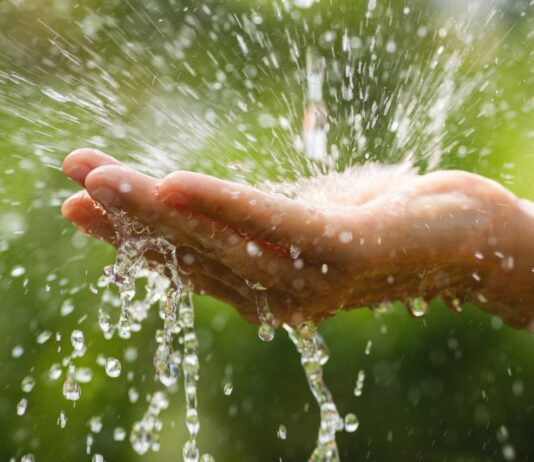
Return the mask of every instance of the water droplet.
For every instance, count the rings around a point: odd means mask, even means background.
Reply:
[[[99,433],[101,430],[103,426],[102,420],[100,416],[95,416],[90,419],[89,424],[89,425],[91,432],[95,433]]]
[[[427,313],[428,309],[428,303],[424,299],[420,298],[415,298],[407,301],[407,307],[409,312],[412,316],[417,318],[423,316]]]
[[[26,273],[26,269],[22,266],[17,266],[13,268],[11,272],[11,276],[15,278],[15,277],[19,277],[25,274]]]
[[[113,439],[116,441],[124,441],[126,437],[126,431],[124,428],[120,427],[116,427],[114,430],[113,435]]]
[[[230,382],[226,382],[224,385],[223,389],[224,395],[229,396],[232,394],[233,390],[233,384]]]
[[[91,369],[89,368],[84,367],[80,367],[75,370],[74,374],[74,378],[77,382],[82,383],[88,383],[92,380],[93,374]]]
[[[356,385],[354,390],[354,394],[357,398],[358,397],[362,396],[365,377],[365,372],[362,370],[360,370],[357,377]]]
[[[61,316],[66,316],[73,312],[74,308],[74,306],[71,300],[69,299],[67,300],[65,300],[60,309],[60,312]]]
[[[110,333],[112,329],[111,318],[108,313],[107,313],[103,310],[99,310],[99,319],[98,317],[99,326],[103,333],[106,334]]]
[[[277,435],[279,439],[285,440],[287,437],[287,432],[286,428],[282,423],[277,430]]]
[[[72,377],[69,376],[65,381],[63,385],[63,393],[64,397],[68,400],[75,401],[79,400],[81,395],[81,388],[78,383],[75,382]]]
[[[271,326],[267,324],[261,324],[259,328],[258,329],[258,334],[259,338],[263,341],[269,342],[273,340],[275,333],[274,328]]]
[[[187,441],[184,446],[183,449],[183,454],[184,462],[197,462],[199,458],[199,451],[195,441]]]
[[[17,405],[17,415],[21,416],[24,415],[27,409],[28,405],[28,400],[25,398],[24,398],[20,400]]]
[[[502,451],[503,456],[505,460],[510,461],[515,459],[516,458],[516,454],[515,450],[513,446],[509,444],[507,444],[503,446]]]
[[[38,344],[43,344],[45,343],[51,338],[52,334],[50,331],[43,331],[38,335],[36,340]]]
[[[24,347],[17,345],[12,350],[11,354],[13,358],[20,358],[24,353]]]
[[[57,421],[57,425],[62,429],[64,429],[66,427],[68,420],[68,419],[64,411],[62,410],[59,415]]]
[[[106,373],[109,377],[116,378],[120,376],[121,372],[121,364],[119,360],[115,358],[107,358],[105,368]]]
[[[25,454],[27,455],[23,455],[21,459],[21,462],[35,462],[35,456],[32,454]]]
[[[132,387],[128,391],[129,402],[133,403],[137,402],[139,398],[139,394],[136,389]]]
[[[359,421],[355,414],[351,413],[348,413],[345,417],[344,421],[344,425],[345,431],[350,433],[354,432],[358,429],[359,425]]]
[[[22,381],[21,383],[21,387],[22,391],[28,393],[32,391],[36,384],[35,379],[31,376],[26,376]]]
[[[48,375],[51,380],[55,380],[59,379],[62,373],[62,369],[60,365],[58,363],[54,363],[50,368],[48,374]]]
[[[82,331],[78,330],[74,330],[71,334],[71,344],[75,351],[81,352],[84,348],[85,347],[84,340],[84,335]]]
[[[200,462],[215,462],[215,459],[212,455],[208,454],[203,454],[200,459]]]
[[[105,462],[105,461],[104,457],[100,454],[94,454],[92,458],[92,462]]]

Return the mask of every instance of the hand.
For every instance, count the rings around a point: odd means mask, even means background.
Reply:
[[[304,181],[292,187],[292,197],[185,171],[176,172],[161,180],[135,172],[107,155],[88,149],[73,152],[64,161],[64,172],[87,190],[68,199],[63,206],[64,215],[86,233],[114,244],[119,240],[104,211],[94,204],[122,209],[176,245],[180,271],[199,293],[205,293],[233,304],[248,321],[257,322],[256,303],[258,292],[251,288],[255,283],[265,287],[269,303],[277,321],[296,324],[309,319],[317,321],[335,313],[340,309],[419,297],[428,300],[440,295],[450,304],[471,300],[500,315],[510,324],[521,327],[530,324],[533,312],[534,250],[522,230],[527,225],[531,230],[534,214],[525,213],[524,203],[498,184],[476,175],[458,171],[441,171],[419,176],[403,166],[389,167],[370,165]]]

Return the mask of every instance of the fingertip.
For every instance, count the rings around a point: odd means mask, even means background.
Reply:
[[[82,191],[65,200],[61,208],[61,212],[66,219],[82,227],[86,227],[97,218],[100,217],[94,207],[94,202],[85,191]]]
[[[72,179],[83,186],[88,175],[94,169],[104,165],[121,165],[121,163],[112,157],[101,152],[95,149],[87,148],[81,148],[70,153],[64,160],[62,166],[63,172]]]
[[[206,176],[204,175],[187,171],[179,171],[172,173],[166,177],[159,184],[157,188],[157,197],[166,204],[177,207],[182,207],[187,206],[190,202],[187,192],[192,190],[192,188],[197,187],[201,184],[201,180]]]
[[[119,193],[126,192],[127,188],[121,179],[124,173],[128,171],[127,167],[116,165],[104,165],[96,168],[89,173],[85,179],[85,187],[90,196],[97,201],[107,205],[118,205],[119,201]]]

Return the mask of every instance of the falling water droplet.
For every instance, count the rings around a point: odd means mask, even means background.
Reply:
[[[51,380],[55,380],[59,379],[62,373],[62,369],[60,365],[56,363],[54,363],[50,368],[48,374],[48,375]]]
[[[233,385],[231,382],[227,382],[224,384],[223,391],[224,395],[229,396],[232,394],[233,390]]]
[[[23,392],[28,393],[32,391],[36,384],[35,379],[31,376],[27,376],[22,380],[21,384],[21,388]]]
[[[286,428],[282,423],[277,430],[277,435],[279,439],[285,440],[287,437],[287,432]]]
[[[45,343],[51,338],[52,334],[50,331],[43,331],[38,335],[36,340],[38,344],[43,344]]]
[[[120,427],[116,427],[114,430],[113,435],[113,439],[116,441],[124,441],[126,437],[126,431],[124,428]]]
[[[71,334],[71,344],[75,351],[82,351],[84,348],[84,335],[82,331],[78,330],[74,330]]]
[[[21,459],[21,462],[35,462],[35,456],[32,454],[25,454],[27,455],[23,455]]]
[[[371,339],[370,341],[369,339],[366,344],[365,350],[364,354],[367,356],[371,353],[372,343]]]
[[[106,362],[105,367],[106,374],[110,377],[115,378],[119,377],[121,373],[121,364],[119,360],[115,358],[107,358]]]
[[[69,376],[65,381],[63,385],[63,393],[64,397],[68,400],[75,401],[79,400],[81,395],[81,389],[78,383],[75,382],[73,378]]]
[[[65,428],[68,421],[68,419],[64,411],[62,410],[59,415],[57,421],[58,426],[62,429],[64,429]]]
[[[17,405],[17,415],[21,416],[24,415],[27,409],[28,405],[28,400],[25,398],[24,398],[20,400]]]
[[[100,416],[95,416],[90,419],[89,424],[89,425],[91,432],[95,433],[99,433],[102,429],[103,425],[102,420]]]
[[[365,377],[365,372],[362,370],[360,370],[357,377],[356,385],[354,390],[354,394],[357,398],[358,397],[362,396]]]
[[[354,432],[358,429],[359,425],[359,421],[355,414],[351,413],[348,413],[345,417],[344,421],[344,425],[345,431],[350,433]]]

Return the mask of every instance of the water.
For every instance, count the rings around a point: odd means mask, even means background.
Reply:
[[[197,390],[199,374],[198,341],[194,325],[194,311],[191,288],[183,284],[178,273],[178,265],[175,246],[161,236],[152,236],[147,228],[118,211],[108,210],[108,215],[114,227],[119,244],[115,264],[105,269],[105,274],[98,283],[101,288],[113,283],[119,290],[120,312],[118,320],[114,325],[111,315],[102,310],[99,313],[99,325],[105,336],[110,338],[116,331],[121,338],[129,339],[132,333],[141,329],[141,324],[154,304],[158,304],[160,316],[163,320],[163,329],[156,332],[156,348],[153,361],[157,380],[168,389],[175,386],[182,370],[185,399],[185,423],[190,436],[183,447],[183,458],[185,462],[198,462],[200,454],[197,444],[197,437],[200,427],[197,400]],[[167,394],[158,391],[149,400],[149,408],[141,420],[134,424],[130,437],[132,447],[139,454],[159,450],[159,433],[163,425],[158,414],[169,406]],[[108,376],[115,378],[121,374],[121,362],[115,358],[106,358],[105,369]],[[136,281],[139,277],[146,280],[144,299],[136,299]],[[155,252],[162,257],[163,263],[148,261],[147,252]],[[113,301],[112,295],[107,291],[104,298]]]
[[[37,405],[41,374],[29,368],[46,362],[45,379],[62,388],[64,397],[75,404],[104,378],[114,385],[127,380],[131,362],[104,348],[98,368],[91,369],[97,349],[91,324],[98,309],[98,324],[106,339],[119,337],[134,344],[152,309],[160,310],[162,321],[152,362],[160,391],[151,391],[147,412],[130,433],[141,451],[157,450],[165,405],[183,379],[188,440],[184,457],[208,462],[212,456],[199,454],[195,442],[199,422],[197,410],[198,343],[192,326],[194,315],[189,292],[158,269],[147,268],[141,255],[147,247],[163,252],[166,266],[175,268],[169,245],[163,240],[132,236],[121,243],[117,260],[97,289],[103,293],[104,307],[89,300],[86,270],[93,271],[102,264],[94,247],[83,238],[66,231],[57,217],[59,204],[74,188],[59,180],[59,163],[67,151],[86,144],[106,150],[141,170],[160,177],[180,167],[250,183],[289,182],[324,173],[339,172],[367,162],[406,163],[423,171],[443,167],[474,168],[528,194],[531,147],[530,9],[504,2],[434,2],[423,5],[415,2],[367,1],[347,4],[308,0],[273,2],[251,6],[172,2],[110,4],[12,1],[0,5],[0,149],[2,153],[0,230],[1,274],[0,286],[9,312],[19,312],[22,326],[12,319],[1,321],[14,363],[29,365],[18,377],[7,367],[1,382],[20,392],[8,413],[28,405],[20,419],[31,419]],[[260,339],[272,340],[277,323],[269,307],[268,291],[256,287]],[[398,378],[381,354],[394,328],[384,326],[373,374],[396,386]],[[18,430],[6,447],[13,453],[38,452],[39,433],[27,424],[33,441]],[[516,373],[509,385],[513,397],[528,400],[528,380]],[[138,375],[129,384],[128,399],[133,403],[145,400]],[[240,397],[231,380],[221,389],[219,377],[214,382],[222,400]],[[406,306],[414,317],[427,315],[426,301],[414,298]],[[503,458],[515,457],[511,441],[502,442]],[[133,294],[136,279],[146,284],[146,295]],[[358,372],[353,394],[361,396],[364,381]],[[423,399],[434,396],[439,385],[424,387]],[[433,345],[431,361],[439,361],[442,345]],[[320,262],[324,276],[334,273],[334,266]],[[358,238],[345,232],[339,239],[349,244]],[[119,297],[105,289],[109,284],[119,286]],[[346,415],[344,429],[354,428],[354,420]],[[419,403],[418,390],[410,390],[409,399]],[[457,445],[452,435],[446,442],[452,451]],[[489,333],[496,342],[499,329],[490,327]],[[354,385],[354,372],[345,372],[345,378]],[[459,300],[450,302],[459,311]]]
[[[309,462],[335,462],[340,460],[335,434],[343,428],[343,421],[338,412],[331,393],[324,383],[322,366],[328,361],[328,353],[321,337],[312,323],[306,323],[295,329],[286,324],[283,326],[300,353],[301,361],[308,383],[320,410],[320,426],[317,441],[317,445],[310,458]]]

